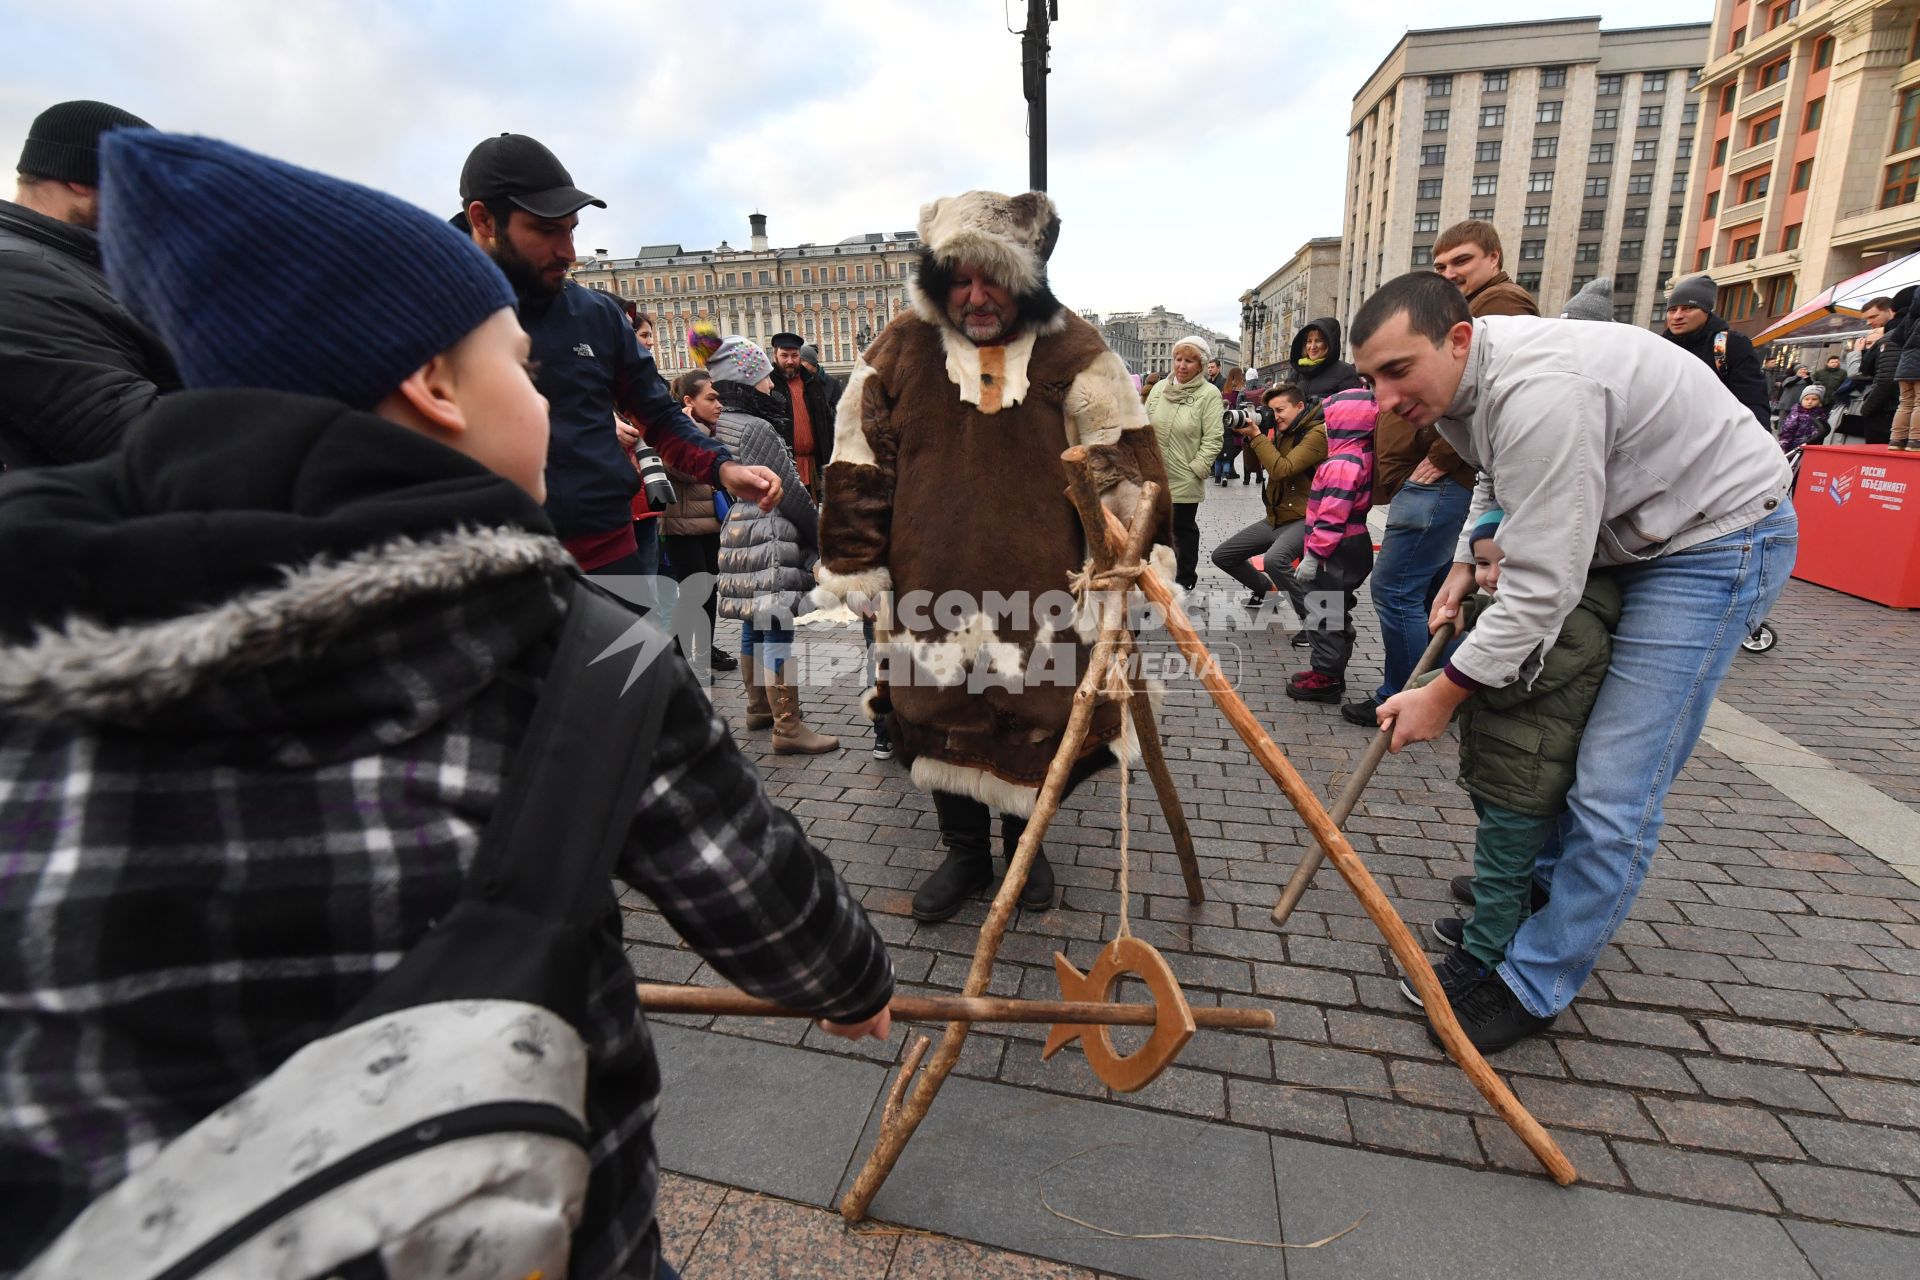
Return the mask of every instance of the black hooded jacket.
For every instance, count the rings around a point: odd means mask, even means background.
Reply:
[[[1732,328],[1717,314],[1709,313],[1707,323],[1684,336],[1666,332],[1667,338],[1696,356],[1712,368],[1729,391],[1752,412],[1762,428],[1771,432],[1773,405],[1768,395],[1765,375],[1751,341],[1747,336]],[[1723,332],[1727,335],[1724,362],[1717,358],[1715,336]]]
[[[1911,321],[1908,310],[1917,291],[1911,285],[1893,297],[1897,315],[1886,327],[1882,337],[1862,354],[1860,378],[1871,382],[1857,412],[1846,417],[1840,430],[1846,434],[1860,436],[1867,444],[1884,444],[1890,440],[1892,421],[1897,409],[1899,396],[1897,368],[1909,336]]]
[[[114,450],[127,426],[150,409],[156,397],[181,385],[172,358],[156,336],[127,312],[111,294],[102,270],[97,236],[90,230],[61,222],[15,203],[0,200],[0,463],[10,469],[88,461]]]
[[[1363,384],[1354,366],[1343,361],[1342,331],[1338,321],[1330,317],[1322,317],[1309,322],[1297,332],[1292,342],[1288,366],[1281,376],[1283,381],[1295,382],[1311,398],[1322,399],[1336,392],[1363,388]],[[1318,365],[1309,370],[1302,368],[1306,335],[1313,330],[1319,331],[1328,344],[1328,353]]]

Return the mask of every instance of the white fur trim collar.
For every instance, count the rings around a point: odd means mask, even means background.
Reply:
[[[42,628],[31,642],[0,647],[0,710],[37,718],[112,718],[149,711],[183,700],[219,678],[320,652],[329,641],[358,625],[369,612],[423,596],[450,594],[482,582],[532,571],[569,569],[574,561],[555,538],[509,527],[457,529],[422,541],[403,536],[339,560],[320,558],[284,570],[285,582],[176,617],[112,627],[73,617],[59,630]]]
[[[1029,391],[1028,370],[1036,339],[1034,330],[1024,330],[1010,342],[981,347],[947,325],[939,329],[946,358],[946,371],[963,401],[975,405],[982,413],[991,414],[1020,403]]]

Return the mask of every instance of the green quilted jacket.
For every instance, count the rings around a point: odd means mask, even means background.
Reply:
[[[1460,783],[1469,793],[1490,804],[1523,814],[1550,818],[1562,811],[1574,778],[1579,741],[1610,663],[1612,630],[1618,624],[1623,602],[1613,577],[1597,571],[1590,576],[1582,599],[1566,620],[1531,687],[1520,682],[1501,688],[1484,689],[1471,696],[1456,714],[1460,727]],[[1483,592],[1466,601],[1461,612],[1463,632],[1494,602]]]

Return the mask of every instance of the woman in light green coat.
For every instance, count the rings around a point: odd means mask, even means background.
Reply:
[[[1173,346],[1173,375],[1156,383],[1145,405],[1163,456],[1173,508],[1173,530],[1177,585],[1189,591],[1196,586],[1199,549],[1197,510],[1206,493],[1206,483],[1223,441],[1223,400],[1219,390],[1205,379],[1203,370],[1212,353],[1208,342],[1198,336],[1184,338]]]

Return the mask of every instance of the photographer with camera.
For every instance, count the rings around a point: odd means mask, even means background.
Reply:
[[[1318,400],[1311,402],[1296,384],[1270,386],[1263,394],[1264,408],[1228,410],[1222,420],[1231,437],[1246,447],[1268,476],[1263,493],[1267,515],[1224,540],[1211,555],[1214,565],[1249,589],[1248,608],[1259,608],[1271,587],[1284,587],[1282,576],[1302,553],[1306,529],[1304,517],[1315,470],[1328,454],[1326,431]],[[1253,568],[1250,562],[1255,555],[1264,555],[1265,574]]]

